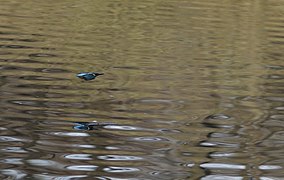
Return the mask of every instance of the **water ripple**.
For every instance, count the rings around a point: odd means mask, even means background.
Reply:
[[[132,139],[136,141],[147,142],[154,142],[165,141],[169,141],[169,140],[165,138],[155,137],[136,137]]]
[[[209,175],[201,178],[201,180],[243,180],[243,177],[239,176],[229,176],[223,175],[219,174],[221,175]]]
[[[201,169],[202,168],[211,169],[230,169],[239,170],[243,170],[247,168],[243,165],[228,164],[218,163],[202,163],[204,164],[200,164]]]
[[[95,171],[98,167],[99,166],[89,165],[73,165],[72,166],[68,166],[65,168],[69,170],[82,171]]]
[[[67,154],[69,155],[64,155],[64,157],[68,159],[83,160],[92,160],[91,154]]]
[[[6,152],[21,153],[28,153],[28,151],[27,151],[21,147],[7,147],[0,150]]]
[[[20,165],[25,164],[21,161],[23,160],[19,158],[8,158],[6,159],[0,160],[1,163],[11,164]]]
[[[144,158],[134,156],[130,156],[114,155],[108,155],[104,156],[98,156],[97,158],[99,159],[111,161],[130,161],[137,160],[141,160]]]
[[[235,144],[233,143],[215,142],[211,141],[209,142],[203,141],[202,143],[201,141],[199,145],[203,147],[225,147],[236,148],[240,147],[240,145],[236,143]]]
[[[85,178],[88,176],[86,175],[68,175],[64,176],[56,175],[51,175],[39,174],[35,174],[34,173],[33,178],[47,180],[51,179],[58,180],[69,180]]]
[[[22,179],[26,177],[27,175],[26,173],[20,170],[8,169],[3,169],[5,170],[1,170],[1,173],[8,176],[13,177],[15,179]]]
[[[114,173],[123,173],[134,172],[141,171],[137,168],[129,167],[120,167],[112,166],[110,167],[104,168],[103,170],[107,172]]]
[[[85,137],[90,135],[86,133],[76,132],[48,132],[47,134],[58,136],[62,136],[75,137]]]
[[[28,141],[28,140],[20,138],[13,137],[7,136],[0,136],[0,141],[5,142],[23,142]]]

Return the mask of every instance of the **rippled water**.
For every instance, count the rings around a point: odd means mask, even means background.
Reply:
[[[0,10],[0,85],[1,89],[0,144],[0,179],[99,179],[103,180],[142,179],[170,179],[235,180],[249,179],[274,180],[284,179],[284,112],[284,50],[284,1],[277,0],[259,1],[240,1],[196,0],[188,1],[172,0],[120,1],[116,0],[102,1],[87,0],[83,1],[1,1]],[[106,73],[93,81],[84,81],[75,77],[78,72],[96,71]],[[79,123],[98,121],[103,126],[87,129],[77,127]]]

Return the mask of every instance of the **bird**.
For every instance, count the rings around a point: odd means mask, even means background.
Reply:
[[[96,129],[104,127],[104,126],[115,125],[115,123],[107,122],[98,122],[94,121],[96,122],[76,122],[74,127],[73,125],[73,127],[74,129],[79,130],[96,130]]]
[[[105,73],[90,72],[80,72],[82,73],[78,73],[77,76],[79,78],[86,80],[86,81],[95,79],[97,76],[102,75]]]

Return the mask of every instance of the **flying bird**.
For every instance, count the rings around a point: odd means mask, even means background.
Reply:
[[[97,76],[102,75],[105,73],[90,72],[83,72],[78,74],[77,73],[77,77],[82,79],[86,80],[86,81],[95,79]]]

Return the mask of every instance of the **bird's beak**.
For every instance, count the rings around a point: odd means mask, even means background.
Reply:
[[[100,75],[104,75],[104,73],[94,73],[94,75],[99,76]]]

